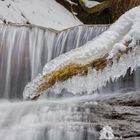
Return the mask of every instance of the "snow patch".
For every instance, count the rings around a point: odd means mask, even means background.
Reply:
[[[124,44],[120,43],[116,43],[113,47],[113,48],[109,54],[108,59],[111,59],[112,58],[120,52],[118,51],[125,51],[126,47]]]
[[[94,7],[99,4],[101,4],[99,2],[92,0],[94,1],[87,0],[83,0],[84,4],[85,2],[86,7],[90,8]]]
[[[77,7],[78,4],[74,2],[73,2],[70,0],[66,0],[68,3],[72,5],[76,5]]]
[[[74,26],[76,26],[82,24],[79,20],[75,17],[67,10],[62,6],[59,4],[54,0],[12,0],[3,0],[5,1],[0,1],[0,23],[2,22],[7,23],[11,22],[13,23],[28,24],[32,24],[49,28],[54,28],[52,29],[60,30]]]

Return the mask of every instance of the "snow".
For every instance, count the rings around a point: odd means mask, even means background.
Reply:
[[[66,0],[68,3],[72,5],[76,5],[77,7],[78,4],[74,2],[73,2],[70,0]]]
[[[85,3],[86,7],[90,8],[94,7],[99,4],[100,4],[100,2],[88,0],[81,0]],[[76,5],[77,7],[78,4],[74,2],[73,2],[70,0],[66,0],[69,4],[74,5]]]
[[[30,99],[35,96],[39,94],[36,90],[39,85],[45,81],[42,81],[43,74],[44,75],[46,75],[63,67],[67,65],[72,63],[81,64],[86,64],[93,60],[103,57],[105,54],[109,54],[110,58],[114,58],[114,57],[118,51],[123,51],[128,47],[124,44],[129,40],[133,41],[127,46],[132,48],[132,52],[128,52],[130,53],[124,55],[117,61],[113,59],[113,65],[109,65],[102,71],[97,71],[94,69],[89,72],[87,76],[81,76],[77,75],[67,80],[62,82],[58,82],[51,88],[48,90],[56,93],[61,93],[62,90],[65,89],[69,92],[71,92],[74,94],[79,94],[85,92],[89,94],[93,93],[93,91],[94,91],[101,88],[106,85],[107,81],[110,81],[111,78],[113,81],[121,76],[124,76],[126,73],[128,68],[131,68],[131,72],[132,71],[136,69],[136,67],[140,66],[140,56],[139,39],[140,30],[138,30],[140,27],[140,6],[135,8],[134,8],[123,15],[106,31],[99,36],[99,37],[94,40],[89,42],[82,47],[71,51],[60,56],[46,64],[46,66],[45,66],[42,74],[26,86],[23,95],[25,99]]]
[[[113,47],[113,48],[109,54],[108,59],[110,59],[114,57],[116,55],[121,51],[125,51],[126,47],[125,45],[120,43],[116,43]]]
[[[100,3],[96,1],[84,0],[82,1],[85,3],[86,7],[90,8],[94,7],[99,4],[100,4]]]
[[[36,25],[45,27],[50,28],[57,29],[55,30],[60,30],[74,26],[81,24],[82,24],[81,22],[68,11],[54,0],[14,0],[3,0],[5,1],[0,1],[0,24],[3,20],[4,21],[7,23],[11,22],[14,23],[26,24],[29,23]]]

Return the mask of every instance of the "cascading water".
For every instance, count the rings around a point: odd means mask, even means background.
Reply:
[[[21,98],[22,96],[22,92],[26,84],[34,78],[37,74],[41,72],[43,67],[47,62],[63,53],[64,53],[71,50],[72,49],[79,47],[86,43],[87,41],[91,40],[100,34],[108,28],[108,25],[82,26],[80,26],[68,29],[61,32],[60,33],[56,31],[49,29],[42,28],[36,27],[28,27],[11,25],[1,25],[0,28],[0,79],[2,79],[2,81],[0,85],[0,97],[3,98]],[[114,84],[118,86],[114,88],[113,89],[113,90],[109,91],[112,88],[107,88],[107,92],[111,92],[116,88],[124,82],[120,82],[123,80],[119,80],[118,84]],[[135,81],[139,79],[138,75],[133,78]],[[140,82],[136,82],[135,86]],[[139,85],[137,85],[138,89]],[[112,84],[111,87],[113,87]]]
[[[60,33],[47,29],[34,28],[21,26],[20,27],[3,25],[0,28],[0,78],[2,82],[0,84],[0,94],[1,98],[19,98],[26,83],[35,77],[42,69],[45,63],[65,52],[70,50],[81,46],[89,40],[93,39],[108,28],[108,26],[82,26],[76,27],[60,32]],[[92,126],[92,122],[94,124],[94,112],[92,112],[92,107],[94,96],[93,97],[91,102],[91,96],[89,102],[89,96],[85,101],[85,98],[71,100],[64,100],[31,102],[21,102],[13,103],[5,100],[1,100],[0,107],[0,139],[5,140],[25,140],[68,140],[98,140],[99,135],[95,127]],[[92,117],[93,119],[88,119]]]
[[[1,52],[0,59],[0,77],[3,81],[0,85],[0,96],[3,97],[7,98],[16,97],[20,97],[21,95],[20,94],[26,83],[35,76],[38,72],[42,70],[43,63],[47,63],[46,62],[45,60],[41,58],[43,52],[51,53],[46,49],[49,47],[52,49],[55,36],[55,34],[48,30],[46,32],[37,28],[31,29],[24,27],[19,27],[19,28],[12,26],[1,25],[0,30],[0,54]],[[45,45],[46,47],[43,46]]]
[[[26,102],[12,103],[6,102],[0,103],[0,111],[1,109],[0,116],[1,119],[0,124],[0,139],[5,140],[39,140],[94,140],[98,140],[99,134],[98,135],[96,128],[92,126],[95,124],[94,119],[94,111],[92,111],[92,104],[94,105],[94,100],[92,103],[81,99],[78,104],[76,99],[75,98],[76,102],[74,102],[74,100],[71,102],[67,100],[53,101]]]
[[[0,28],[0,78],[2,82],[1,81],[0,88],[0,97],[3,98],[18,98],[22,97],[22,93],[25,86],[29,81],[37,76],[37,74],[41,72],[43,67],[47,62],[63,53],[64,53],[74,48],[80,47],[88,41],[91,40],[100,34],[108,28],[108,25],[86,26],[81,26],[70,28],[70,29],[59,32],[51,29],[47,29],[39,27],[22,26],[14,25],[1,25]]]
[[[70,99],[66,99],[48,100],[33,102],[19,102],[13,103],[5,100],[1,100],[0,107],[0,139],[5,140],[48,140],[99,140],[99,126],[96,124],[95,117],[97,117],[99,121],[105,122],[102,119],[102,114],[98,111],[102,112],[104,108],[99,108],[98,104],[95,100],[96,94],[85,97],[74,97]],[[2,82],[0,84],[0,92],[1,98],[5,97],[7,98],[16,97],[20,97],[25,84],[36,76],[42,69],[43,65],[47,62],[63,53],[68,51],[74,48],[79,47],[97,36],[109,27],[104,26],[100,27],[96,26],[91,27],[85,26],[81,26],[69,29],[64,31],[60,33],[45,29],[26,27],[22,26],[20,27],[3,25],[0,29],[0,78]],[[131,78],[135,80],[130,81],[131,85],[135,81],[134,87],[139,88],[137,81],[139,80],[137,74],[139,73],[139,69]],[[128,71],[128,77],[126,74],[126,79],[130,77]],[[118,80],[122,83],[122,78]],[[102,125],[106,125],[107,121]],[[128,81],[125,83],[129,83],[129,79]]]

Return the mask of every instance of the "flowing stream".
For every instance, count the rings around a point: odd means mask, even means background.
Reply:
[[[84,100],[81,98],[82,99],[62,100],[43,101],[31,102],[22,102],[12,103],[4,101],[0,103],[0,119],[1,117],[0,126],[0,139],[5,140],[39,140],[92,140],[96,140],[99,136],[96,129],[91,125],[94,123],[94,112],[92,112],[92,107],[93,101]]]
[[[60,32],[51,30],[52,29],[47,29],[36,27],[30,27],[10,25],[0,25],[0,78],[2,82],[1,81],[0,88],[0,97],[9,98],[20,98],[22,97],[22,93],[25,86],[29,81],[37,76],[37,74],[41,72],[43,67],[47,62],[63,53],[64,53],[70,50],[81,46],[86,43],[86,42],[95,38],[96,37],[108,28],[108,25],[92,26],[80,26],[71,28]]]
[[[43,67],[47,62],[63,53],[64,53],[74,48],[80,47],[88,41],[93,39],[98,36],[103,32],[108,29],[108,25],[106,26],[82,26],[74,27],[64,31],[60,32],[54,31],[50,29],[45,29],[38,27],[30,27],[11,25],[0,25],[0,93],[0,140],[68,140],[98,140],[99,136],[95,127],[91,126],[94,122],[94,114],[92,111],[92,105],[95,104],[94,99],[96,98],[96,94],[82,98],[84,97],[76,97],[69,99],[56,99],[46,101],[46,100],[39,101],[35,102],[12,102],[4,99],[10,99],[12,98],[17,99],[21,99],[23,90],[26,84],[32,79],[40,72],[41,72]],[[127,88],[139,89],[140,78],[139,76],[140,71],[139,69],[130,77],[129,70],[125,78],[121,78],[116,81],[116,84],[112,83],[108,84],[106,88],[105,88],[98,92],[110,92]]]

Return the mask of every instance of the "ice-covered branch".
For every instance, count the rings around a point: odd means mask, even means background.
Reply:
[[[89,93],[89,94],[107,84],[105,83],[111,79],[112,81],[116,79],[125,74],[128,68],[132,68],[130,69],[133,70],[140,65],[140,50],[139,46],[140,34],[140,6],[129,11],[125,14],[117,21],[105,32],[96,39],[86,44],[82,47],[71,51],[49,62],[44,68],[43,73],[30,83],[26,87],[24,91],[24,99],[34,99],[38,98],[42,94],[48,91],[52,91],[56,93],[61,93],[62,90],[65,89],[69,92],[71,92],[74,94],[85,92]]]

